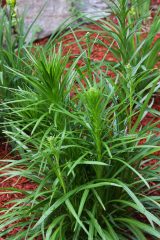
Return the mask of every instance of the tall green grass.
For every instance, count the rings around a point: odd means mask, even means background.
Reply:
[[[143,84],[153,66],[148,71],[135,66],[141,66],[143,56],[132,65],[130,61],[124,62],[122,57],[117,66],[104,60],[97,63],[91,61],[92,42],[87,33],[86,37],[87,51],[82,49],[78,40],[75,35],[75,40],[79,47],[81,54],[71,61],[69,52],[64,57],[62,44],[56,45],[49,51],[50,44],[43,48],[39,47],[36,52],[32,53],[28,50],[24,49],[26,57],[26,66],[31,68],[28,73],[23,70],[7,66],[6,69],[13,79],[18,77],[24,84],[17,89],[12,88],[8,89],[14,97],[1,103],[5,112],[4,122],[6,129],[4,133],[8,138],[13,147],[13,152],[18,150],[22,159],[18,160],[7,159],[7,165],[2,165],[0,169],[1,173],[6,179],[14,177],[25,177],[38,185],[34,191],[21,190],[14,188],[2,189],[9,192],[24,193],[24,198],[10,201],[12,207],[1,209],[0,222],[0,237],[5,237],[9,232],[17,227],[22,228],[19,232],[7,238],[16,240],[25,239],[30,240],[40,236],[46,240],[79,240],[84,239],[93,240],[145,240],[149,234],[154,239],[160,239],[160,197],[156,192],[160,184],[159,171],[159,157],[153,154],[160,150],[157,124],[151,121],[146,127],[142,126],[141,122],[148,112],[158,117],[159,112],[151,108],[153,95],[159,88],[159,75],[153,73],[151,81],[146,81],[146,85],[137,90],[137,84]],[[107,72],[111,68],[115,74],[115,79],[107,76]],[[157,160],[153,167],[147,164],[153,158]],[[121,48],[117,48],[117,59],[121,52]],[[108,45],[109,49],[112,52],[112,45]],[[85,63],[82,67],[78,61]],[[107,27],[105,32],[110,33]],[[107,70],[103,71],[104,64]]]

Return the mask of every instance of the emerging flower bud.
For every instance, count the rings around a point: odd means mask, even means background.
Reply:
[[[129,62],[126,66],[126,69],[131,69],[131,66]]]
[[[47,140],[50,144],[54,139],[54,136],[49,136],[47,139]]]
[[[93,110],[98,103],[99,105],[100,97],[101,99],[101,94],[100,90],[94,87],[90,87],[85,93],[85,99],[87,104],[89,108],[93,108]]]
[[[86,96],[89,98],[95,98],[99,96],[99,90],[93,87],[90,87],[86,93]]]
[[[132,74],[132,67],[130,63],[128,63],[125,67],[127,75],[127,77],[129,77],[130,78]]]
[[[16,4],[16,0],[6,0],[7,4],[12,8],[14,8]]]
[[[136,14],[135,8],[133,7],[132,6],[129,12],[129,13],[131,16],[135,16]]]

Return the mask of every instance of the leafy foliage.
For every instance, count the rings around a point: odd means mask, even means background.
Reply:
[[[25,239],[30,240],[40,236],[45,240],[70,239],[79,240],[83,239],[90,240],[94,239],[125,240],[147,239],[146,234],[151,235],[155,240],[160,238],[160,216],[159,212],[160,202],[160,196],[152,194],[160,184],[158,162],[160,157],[157,157],[157,162],[153,167],[146,164],[160,148],[159,144],[160,139],[156,134],[158,130],[155,123],[151,122],[143,128],[141,122],[147,113],[151,113],[157,116],[159,112],[151,108],[152,97],[159,87],[159,78],[156,74],[152,74],[152,81],[148,81],[145,86],[136,91],[137,85],[143,83],[147,77],[148,72],[141,68],[142,58],[137,59],[134,66],[131,65],[133,53],[125,60],[121,52],[122,48],[117,48],[117,58],[121,55],[119,64],[113,66],[110,62],[102,61],[98,63],[92,63],[90,56],[91,50],[90,46],[91,40],[87,33],[86,37],[87,51],[83,50],[75,37],[82,54],[70,61],[70,53],[63,55],[63,47],[60,43],[48,51],[48,46],[43,48],[39,47],[36,52],[32,53],[24,48],[26,59],[25,65],[31,70],[29,72],[8,66],[7,70],[14,80],[17,76],[24,84],[17,89],[10,88],[13,97],[1,104],[5,110],[5,134],[15,146],[14,150],[20,152],[21,160],[8,160],[8,164],[1,167],[2,176],[9,178],[16,176],[25,177],[37,184],[37,188],[33,191],[14,189],[4,189],[10,192],[23,193],[24,198],[11,201],[12,207],[1,209],[0,222],[0,238],[4,236],[16,227],[22,228],[14,237],[14,240]],[[109,67],[115,72],[115,79],[110,78],[107,73]],[[107,71],[101,68],[106,63]],[[79,65],[79,60],[83,62],[83,66]],[[144,145],[139,143],[145,140]],[[106,32],[111,33],[107,27]],[[109,48],[112,52],[112,44]],[[131,66],[126,68],[129,62]],[[7,237],[7,239],[13,239],[13,237]],[[113,39],[117,39],[115,34]]]

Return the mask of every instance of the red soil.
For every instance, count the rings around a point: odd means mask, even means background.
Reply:
[[[9,208],[13,206],[13,203],[10,203],[10,201],[23,198],[23,194],[21,193],[11,193],[11,191],[3,190],[5,188],[10,188],[12,187],[21,190],[30,190],[32,191],[36,189],[37,187],[37,185],[35,183],[31,182],[27,179],[23,177],[15,177],[8,179],[6,178],[8,177],[1,176],[0,179],[0,208]],[[11,148],[5,140],[6,139],[1,139],[0,142],[0,154],[1,166],[5,164],[5,159],[14,159],[13,155],[11,153],[10,155],[11,149]],[[17,228],[15,228],[4,238],[0,238],[0,240],[4,240],[8,238],[6,237],[13,236],[18,232],[21,230],[18,226]],[[20,157],[15,156],[17,160]]]
[[[21,190],[33,190],[36,188],[36,184],[31,182],[27,179],[23,177],[14,177],[7,180],[6,177],[2,177],[4,176],[0,177],[0,189],[12,187],[14,187]],[[11,148],[8,144],[4,139],[1,139],[0,144],[0,159],[3,160],[2,162],[1,160],[1,167],[3,163],[4,162],[5,164],[5,159],[14,159],[14,157],[10,154],[11,150]],[[23,197],[21,196],[23,195],[19,193],[15,193],[11,194],[7,193],[7,194],[0,194],[0,207],[4,207],[5,204],[11,200],[15,199]],[[0,190],[0,193],[3,191],[1,190]],[[17,160],[17,155],[16,158]]]

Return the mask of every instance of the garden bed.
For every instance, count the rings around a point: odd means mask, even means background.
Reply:
[[[7,179],[5,176],[1,178],[0,188],[10,188],[14,187],[21,190],[34,191],[38,186],[33,182],[24,177],[15,177]],[[79,48],[75,40],[75,36],[72,34],[70,34],[65,36],[62,40],[63,46],[63,53],[64,55],[71,51],[71,60],[76,56],[80,54]],[[7,159],[13,159],[15,158],[8,143],[2,138],[0,142],[0,158],[2,163]],[[22,194],[18,193],[6,193],[1,190],[0,199],[0,208],[4,207],[4,204],[12,200],[21,199],[23,196],[23,192]],[[99,44],[95,44],[91,55],[91,59],[93,62],[102,60],[106,52],[106,48]],[[143,119],[141,123],[142,127],[147,126],[148,123],[153,122],[157,122],[157,127],[160,128],[160,117],[156,117],[149,113]],[[82,40],[80,42],[85,50],[86,45],[84,36],[86,36],[86,31],[79,29],[76,34],[77,38]],[[153,96],[154,102],[152,108],[160,112],[160,98],[159,93]],[[112,62],[117,61],[110,52],[105,56],[106,60]],[[16,232],[17,232],[21,229],[17,227],[12,231],[4,238],[0,238],[0,240],[7,239],[7,236],[14,236]],[[100,29],[94,24],[87,24],[87,29],[93,29],[98,31]],[[36,41],[35,44],[42,45],[48,42],[48,38]],[[144,165],[151,165],[149,166],[155,165],[157,161],[156,157],[154,158]],[[160,189],[156,189],[152,195],[156,196],[160,196]],[[114,74],[112,71],[108,71],[108,75],[112,78],[114,78]],[[91,38],[97,38],[97,34],[95,33],[90,35]],[[160,34],[157,34],[154,41],[160,38]],[[160,152],[156,152],[155,156],[160,156]],[[145,142],[145,138],[139,143],[142,144]],[[160,62],[154,67],[159,68]],[[82,65],[84,64],[81,60],[78,64]],[[8,204],[7,207],[10,208],[13,204]],[[104,41],[103,37],[99,37],[101,41]],[[70,46],[71,41],[74,43]],[[146,34],[145,32],[143,38]],[[147,239],[152,239],[151,237]]]

